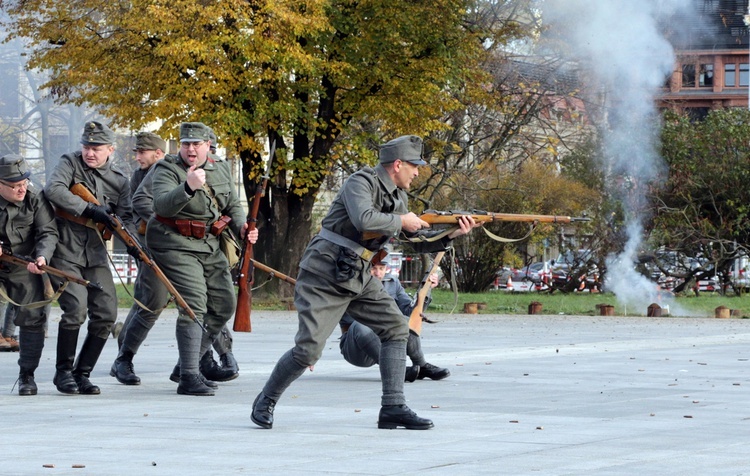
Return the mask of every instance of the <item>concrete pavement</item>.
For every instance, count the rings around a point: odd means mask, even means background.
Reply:
[[[181,397],[167,378],[178,356],[173,332],[176,313],[172,309],[159,321],[135,359],[135,370],[142,379],[141,386],[123,386],[108,374],[116,352],[116,341],[110,340],[91,378],[103,390],[100,396],[69,396],[58,393],[52,384],[59,309],[54,312],[41,366],[36,373],[40,395],[20,398],[13,388],[17,373],[17,353],[0,353],[0,409],[3,421],[1,474],[11,475],[107,475],[348,474],[375,475],[426,474],[598,475],[669,474],[731,475],[750,474],[750,319],[471,315],[431,315],[440,322],[423,327],[423,346],[429,362],[450,368],[452,376],[438,383],[428,380],[405,384],[408,403],[419,415],[433,419],[436,427],[429,431],[377,430],[376,425],[380,394],[379,370],[355,368],[346,363],[338,352],[337,335],[332,336],[320,363],[293,384],[277,405],[273,430],[258,429],[249,419],[250,406],[279,356],[291,346],[296,327],[296,313],[253,311],[253,333],[235,333],[235,354],[241,367],[240,378],[220,385],[216,397]]]

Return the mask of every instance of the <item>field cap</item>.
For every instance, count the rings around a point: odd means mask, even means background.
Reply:
[[[27,179],[30,175],[27,163],[21,155],[15,154],[8,154],[0,158],[0,179],[9,182],[18,182]]]
[[[86,145],[111,145],[115,143],[116,139],[115,133],[108,127],[106,125],[96,121],[89,121],[84,127],[81,139],[81,144]]]
[[[381,164],[393,163],[398,159],[416,165],[427,165],[422,157],[423,145],[422,139],[413,135],[408,135],[399,137],[388,142],[381,146],[379,152],[379,159]]]
[[[136,136],[136,144],[133,151],[142,150],[160,150],[167,153],[167,144],[162,138],[155,134],[151,132],[139,132]]]
[[[210,141],[210,128],[201,122],[186,122],[181,124],[180,129],[180,142],[195,142]]]

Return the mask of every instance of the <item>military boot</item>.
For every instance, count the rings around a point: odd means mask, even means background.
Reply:
[[[75,357],[79,329],[70,330],[60,327],[58,333],[57,348],[56,372],[52,382],[61,393],[70,394],[78,394],[79,390],[78,385],[75,380],[72,373],[73,365]]]
[[[273,425],[273,414],[276,403],[276,401],[268,397],[262,392],[255,398],[251,414],[251,420],[257,425],[265,429],[271,429]]]
[[[388,405],[382,406],[379,413],[378,424],[378,429],[395,429],[399,427],[404,427],[405,429],[422,430],[430,429],[434,426],[432,420],[421,418],[406,405]]]
[[[220,361],[222,369],[231,370],[238,375],[239,369],[238,363],[234,356],[232,352],[227,352],[227,353],[220,355]]]
[[[227,369],[220,367],[213,357],[213,351],[207,350],[200,359],[199,366],[200,372],[206,379],[217,382],[224,382],[232,380],[238,377],[238,373],[231,369]]]
[[[113,363],[110,371],[110,375],[116,378],[121,383],[125,385],[140,385],[141,380],[134,372],[133,361],[132,363],[133,355],[131,352],[121,351],[120,354]]]
[[[180,383],[180,366],[179,361],[173,369],[172,373],[170,375],[169,379],[176,383]],[[202,382],[207,386],[214,389],[219,387],[216,382],[206,379],[203,375],[199,373],[199,377]]]
[[[429,378],[433,380],[441,380],[446,378],[450,375],[450,371],[445,368],[441,368],[429,363],[427,363],[420,367],[418,377],[416,378],[420,379]]]
[[[19,375],[19,395],[26,396],[37,394],[37,386],[34,379],[34,372],[38,366],[44,345],[44,336],[43,332],[30,332],[22,326],[19,332],[19,338],[21,345],[18,362],[20,370]]]
[[[411,366],[406,368],[405,377],[405,382],[414,382],[417,378],[419,374],[420,369],[420,365],[413,365]]]
[[[100,388],[92,383],[89,379],[91,373],[107,341],[106,338],[97,337],[91,334],[87,334],[83,344],[73,371],[73,375],[81,394],[92,395],[97,395],[101,393]]]

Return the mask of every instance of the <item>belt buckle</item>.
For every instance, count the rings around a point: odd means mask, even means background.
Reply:
[[[360,256],[366,261],[370,261],[375,254],[377,252],[374,252],[368,249],[364,249]]]

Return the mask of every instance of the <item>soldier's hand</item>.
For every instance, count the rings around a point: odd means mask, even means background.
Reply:
[[[27,269],[30,273],[37,274],[42,274],[45,272],[40,268],[46,264],[46,259],[41,256],[36,258],[36,260],[32,262],[28,262]]]
[[[82,213],[83,216],[91,219],[95,222],[104,224],[110,228],[115,228],[115,224],[113,219],[111,215],[112,212],[110,208],[105,206],[97,205],[89,203]]]
[[[439,282],[439,277],[437,273],[432,273],[428,278],[431,284],[431,288],[434,288],[438,286]]]
[[[453,239],[463,235],[467,234],[477,227],[482,226],[482,222],[476,222],[471,215],[459,216],[458,221],[459,229],[455,231],[448,235],[448,238]]]
[[[192,165],[188,170],[187,177],[187,183],[189,188],[194,191],[202,187],[206,180],[206,176],[204,168],[197,168],[196,170],[196,165]]]
[[[420,218],[412,212],[400,216],[401,220],[401,228],[407,232],[413,233],[423,228],[428,228],[429,224]]]
[[[241,236],[252,244],[254,244],[257,242],[259,235],[258,229],[254,228],[248,231],[248,223],[244,223],[240,233]]]

